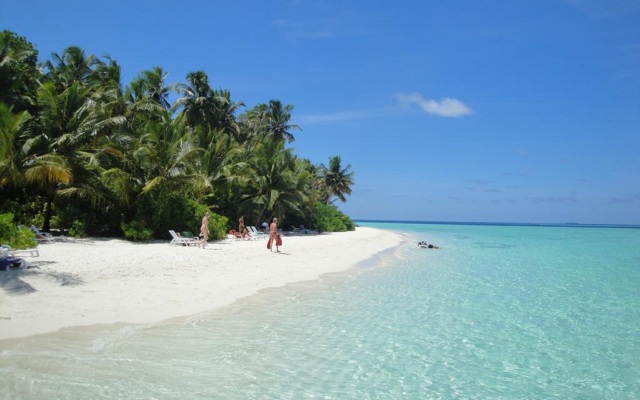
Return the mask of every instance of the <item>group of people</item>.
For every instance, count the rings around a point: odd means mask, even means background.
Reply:
[[[269,237],[267,247],[270,251],[274,251],[271,246],[275,244],[276,252],[279,252],[279,247],[281,244],[281,240],[277,228],[277,218],[273,217],[265,228],[265,235],[268,228]],[[203,216],[200,231],[200,235],[202,238],[199,243],[199,247],[205,248],[210,235],[209,226],[209,219],[210,213],[208,212]],[[248,237],[249,233],[248,229],[246,228],[243,215],[241,215],[239,219],[238,228],[238,233],[244,237]]]
[[[422,248],[438,249],[441,248],[432,244],[430,244],[425,241],[422,241],[418,243],[418,246]]]

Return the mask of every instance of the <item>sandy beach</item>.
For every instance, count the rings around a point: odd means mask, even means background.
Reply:
[[[113,239],[80,239],[39,245],[39,257],[25,257],[31,267],[25,270],[0,271],[0,339],[16,338],[57,331],[61,328],[114,323],[149,323],[196,314],[221,307],[266,288],[279,287],[288,283],[319,279],[324,274],[346,270],[400,244],[403,238],[396,233],[359,226],[355,232],[284,236],[280,253],[270,252],[266,247],[266,240],[254,240],[210,242],[205,250],[197,247],[169,246],[169,240],[142,244]]]

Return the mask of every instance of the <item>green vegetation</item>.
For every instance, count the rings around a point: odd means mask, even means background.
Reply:
[[[167,73],[160,66],[142,72],[125,87],[120,83],[120,66],[116,60],[88,55],[79,47],[70,47],[38,65],[38,52],[30,42],[10,31],[0,32],[0,201],[0,212],[10,212],[14,223],[60,229],[72,236],[123,236],[130,240],[167,239],[168,230],[199,232],[201,217],[209,210],[211,238],[222,238],[242,214],[249,225],[258,225],[273,216],[278,217],[282,227],[300,223],[324,231],[354,230],[354,223],[330,204],[335,200],[346,201],[345,195],[350,195],[354,177],[349,166],[342,168],[340,156],[329,157],[329,167],[314,164],[296,154],[290,146],[301,127],[291,123],[293,107],[272,99],[248,109],[242,102],[233,101],[228,90],[212,88],[205,71],[187,73],[186,83],[166,83]],[[176,96],[177,100],[172,105],[169,99]]]
[[[314,224],[315,228],[322,232],[341,232],[355,230],[355,224],[345,215],[332,205],[328,205],[318,202],[314,211]]]
[[[4,214],[0,214],[0,244],[9,246],[13,249],[24,249],[33,248],[37,246],[34,233],[28,227],[22,227],[18,228],[14,222],[14,216],[10,213],[6,213]]]

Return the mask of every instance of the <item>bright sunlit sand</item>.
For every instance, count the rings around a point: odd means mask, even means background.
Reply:
[[[147,323],[196,314],[230,304],[236,300],[253,294],[264,288],[277,287],[293,282],[318,279],[322,274],[346,270],[378,253],[399,245],[402,239],[400,235],[389,231],[360,227],[354,232],[313,235],[284,236],[281,253],[269,252],[265,240],[210,242],[205,250],[195,247],[169,246],[169,241],[139,244],[115,239],[84,239],[39,246],[40,257],[25,257],[32,267],[27,270],[0,271],[0,339],[22,337],[56,331],[64,327],[114,323]]]

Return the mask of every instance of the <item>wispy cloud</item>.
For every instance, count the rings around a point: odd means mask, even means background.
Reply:
[[[630,194],[620,197],[613,197],[608,200],[609,205],[610,204],[636,204],[640,203],[640,193],[633,193],[635,194]]]
[[[331,39],[348,36],[354,33],[354,26],[359,26],[358,21],[362,18],[361,12],[339,2],[335,4],[328,2],[306,1],[297,0],[288,2],[281,12],[282,17],[273,21],[274,25],[279,28],[286,37],[295,40],[316,40]]]
[[[326,21],[323,23],[317,22],[312,25],[310,24],[282,19],[274,21],[274,25],[275,25],[283,29],[289,37],[296,39],[328,39],[336,37],[336,28],[333,23]]]
[[[630,15],[640,12],[640,3],[636,0],[566,0],[570,5],[589,14],[599,18],[607,18]]]
[[[473,114],[473,110],[462,102],[454,98],[447,97],[440,100],[426,99],[420,94],[415,92],[413,93],[401,93],[396,96],[401,105],[410,107],[413,106],[418,106],[420,110],[428,114],[444,117],[452,117],[457,118]]]
[[[544,203],[558,204],[573,205],[579,202],[576,197],[572,195],[566,196],[559,196],[537,197],[529,197],[529,200],[537,204]]]
[[[387,117],[396,117],[404,115],[405,112],[398,108],[397,105],[388,105],[386,106],[356,110],[349,110],[330,113],[301,115],[296,118],[296,123],[303,124],[313,124],[330,123]],[[431,114],[444,117],[460,117],[472,114],[472,110],[464,104],[456,99],[446,98],[439,102],[432,100],[427,100],[417,93],[401,94],[395,95],[402,107],[409,107],[418,105],[422,111]]]
[[[298,123],[303,124],[310,124],[329,123],[356,120],[367,119],[375,116],[376,112],[373,110],[357,110],[353,111],[344,111],[331,113],[302,115],[296,118]]]
[[[483,179],[469,179],[468,181],[471,185],[466,188],[467,190],[472,192],[487,193],[502,193],[502,190],[495,188],[491,187],[491,182]]]

